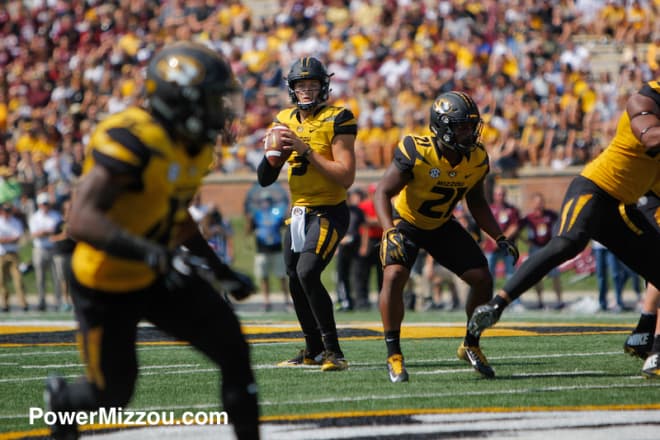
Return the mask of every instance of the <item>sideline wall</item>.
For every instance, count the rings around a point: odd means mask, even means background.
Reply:
[[[487,188],[488,193],[492,188],[492,181],[504,185],[508,188],[508,199],[522,210],[523,215],[529,211],[529,201],[533,192],[541,192],[545,197],[547,207],[556,210],[560,208],[565,191],[572,178],[580,172],[581,166],[560,171],[537,169],[533,172],[521,170],[517,178],[499,178],[494,176]],[[215,203],[225,217],[234,218],[243,216],[243,204],[246,193],[256,181],[256,174],[235,175],[213,174],[206,178],[202,190],[202,203]],[[365,187],[370,183],[378,181],[382,174],[383,170],[371,171],[359,172],[356,178],[356,184]],[[288,189],[284,172],[279,182]]]

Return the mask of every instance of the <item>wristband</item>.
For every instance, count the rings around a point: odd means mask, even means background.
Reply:
[[[303,157],[307,158],[312,152],[313,150],[311,146],[307,146],[309,147],[302,153],[302,157]]]

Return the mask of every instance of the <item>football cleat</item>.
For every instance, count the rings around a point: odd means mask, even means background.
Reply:
[[[324,357],[323,353],[320,353],[314,356],[309,353],[306,349],[301,349],[298,355],[291,359],[283,361],[277,364],[278,367],[287,367],[310,366],[315,366],[322,365]]]
[[[343,356],[339,356],[337,353],[331,352],[326,352],[323,361],[321,368],[321,371],[340,371],[348,369],[348,363]]]
[[[660,377],[660,353],[651,353],[646,359],[644,363],[641,371],[643,376],[650,379],[652,378],[656,378]]]
[[[462,342],[457,351],[457,358],[467,362],[480,374],[486,378],[491,378],[495,377],[494,371],[490,366],[487,359],[478,346],[467,346]]]
[[[58,395],[62,393],[67,386],[66,382],[62,377],[56,376],[49,376],[47,379],[43,397],[44,399],[46,410],[50,412],[56,412],[65,409],[56,403],[62,398]],[[79,434],[77,424],[65,424],[59,423],[59,419],[50,427],[51,431],[51,437],[56,440],[75,440],[79,438]]]
[[[468,323],[468,331],[475,336],[479,337],[483,330],[492,326],[500,319],[501,311],[493,305],[487,303],[479,306],[475,309]]]
[[[408,372],[406,370],[403,357],[401,354],[394,354],[389,356],[387,360],[387,366],[389,374],[390,381],[393,383],[408,382],[409,378]]]
[[[646,359],[652,347],[653,341],[653,334],[649,332],[639,332],[641,333],[632,332],[627,338],[624,344],[624,352],[632,356],[638,357],[641,359]]]

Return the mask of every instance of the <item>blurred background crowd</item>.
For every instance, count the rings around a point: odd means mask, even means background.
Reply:
[[[107,115],[142,102],[144,69],[152,53],[165,43],[189,39],[200,40],[226,54],[244,87],[248,112],[235,145],[217,145],[213,172],[252,174],[263,155],[262,138],[275,113],[289,103],[285,79],[290,65],[296,58],[312,55],[321,59],[332,74],[330,101],[350,108],[360,120],[356,148],[359,169],[385,168],[400,137],[409,132],[424,133],[427,129],[427,108],[438,93],[453,89],[468,91],[478,104],[484,118],[483,143],[490,155],[492,171],[501,176],[515,176],[520,170],[546,167],[554,170],[585,163],[607,146],[626,98],[644,82],[657,77],[660,69],[660,2],[656,0],[259,0],[76,0],[8,0],[0,8],[0,203],[10,202],[17,217],[27,219],[35,212],[37,194],[47,194],[53,209],[59,210],[81,168],[86,142],[96,123]]]

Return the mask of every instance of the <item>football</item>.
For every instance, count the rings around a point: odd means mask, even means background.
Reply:
[[[286,144],[284,143],[281,135],[284,130],[288,130],[287,126],[280,125],[276,125],[268,131],[264,139],[265,156],[270,165],[274,167],[281,167],[290,156],[293,150],[289,148],[285,148]]]

